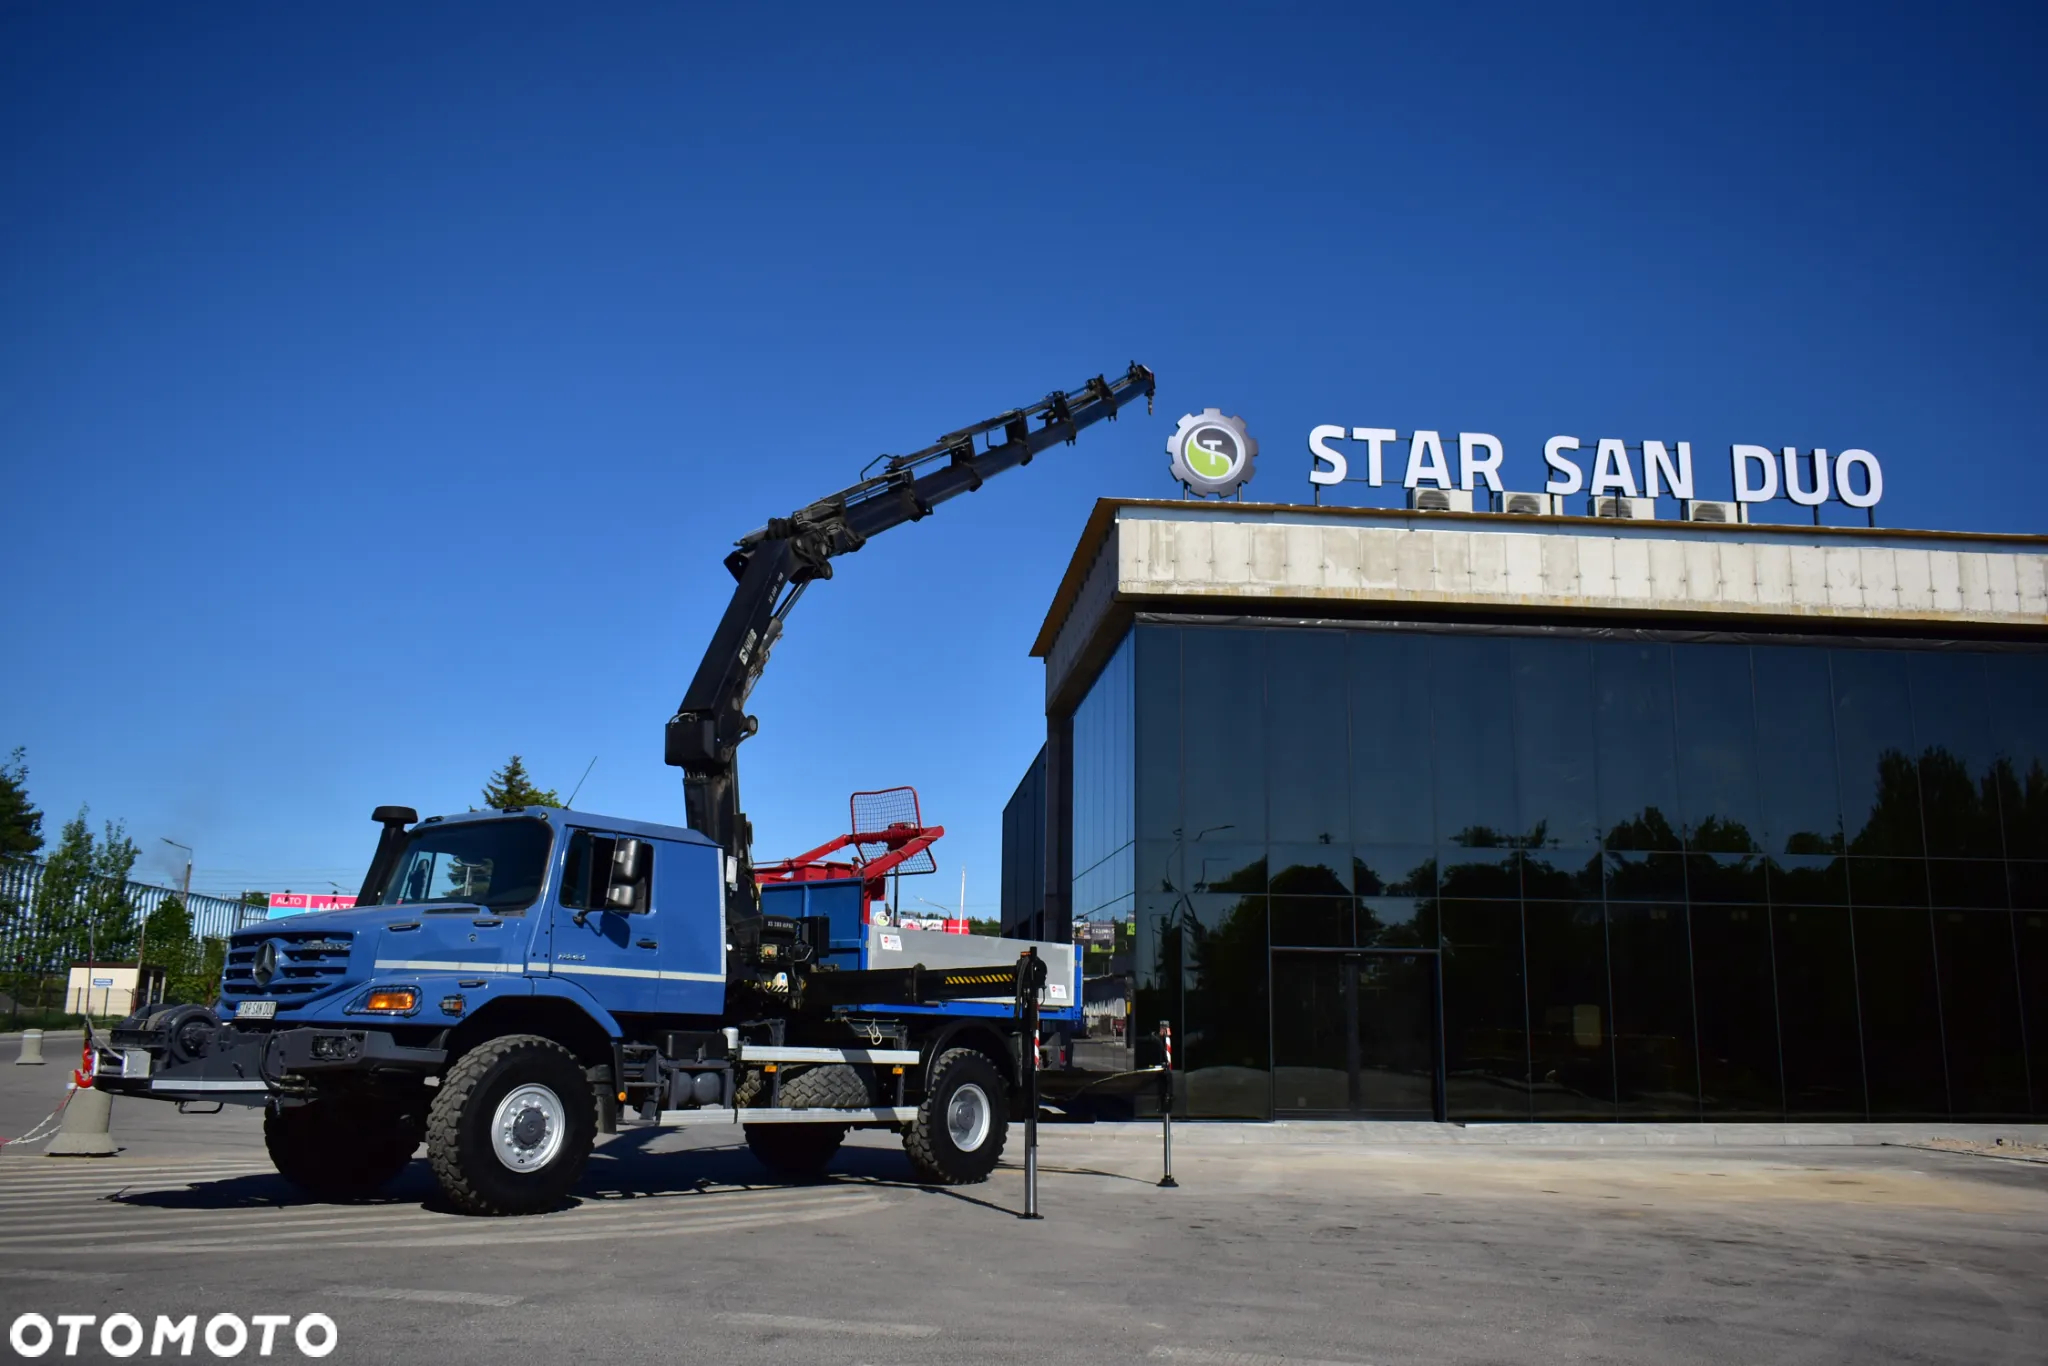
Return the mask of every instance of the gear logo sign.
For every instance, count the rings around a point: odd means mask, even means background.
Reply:
[[[1241,417],[1223,415],[1218,408],[1210,407],[1197,414],[1184,414],[1168,444],[1172,475],[1190,491],[1202,495],[1230,495],[1252,477],[1259,443],[1249,435]]]

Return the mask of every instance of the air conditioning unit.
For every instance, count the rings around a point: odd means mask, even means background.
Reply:
[[[1705,500],[1686,500],[1681,503],[1682,519],[1689,522],[1734,524],[1747,522],[1747,505],[1736,502]]]
[[[1562,515],[1561,496],[1547,493],[1508,492],[1503,494],[1501,512],[1510,515]]]
[[[1473,508],[1473,496],[1470,490],[1446,490],[1434,488],[1415,488],[1408,491],[1408,507],[1413,510],[1471,512]]]
[[[1613,518],[1639,520],[1656,520],[1655,499],[1604,496],[1592,499],[1592,515],[1597,518]]]

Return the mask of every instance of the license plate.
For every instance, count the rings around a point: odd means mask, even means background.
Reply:
[[[277,1003],[273,1000],[253,1000],[239,1003],[236,1012],[236,1019],[274,1019]]]
[[[129,1078],[140,1078],[150,1076],[151,1055],[144,1049],[125,1049],[122,1053],[122,1076]]]

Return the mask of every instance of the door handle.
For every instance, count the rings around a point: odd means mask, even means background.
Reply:
[[[658,948],[658,944],[656,940],[648,938],[643,938],[636,941],[636,947],[652,950]]]

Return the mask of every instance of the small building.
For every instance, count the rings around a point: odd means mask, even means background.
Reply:
[[[123,1017],[133,1013],[139,1000],[161,1000],[166,970],[161,965],[152,965],[146,969],[148,988],[146,995],[141,992],[145,971],[135,962],[120,963],[75,964],[69,969],[64,1009],[68,1013]]]
[[[1005,815],[1005,891],[1004,930],[1068,939],[1076,919],[1129,925],[1128,986],[1091,983],[1091,995],[1129,1000],[1130,1029],[1090,1039],[1064,1092],[1145,1100],[1132,1071],[1157,1061],[1156,1022],[1173,1023],[1185,1113],[1195,1117],[1371,1116],[1466,1119],[2048,1118],[2048,538],[1993,535],[1199,502],[1101,501],[1090,518],[1032,652],[1045,661],[1047,743]]]

